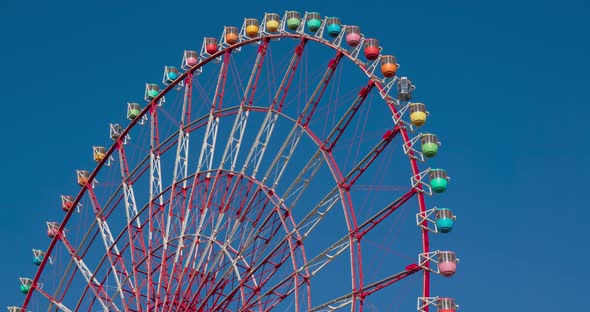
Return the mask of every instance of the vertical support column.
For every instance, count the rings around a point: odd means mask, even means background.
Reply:
[[[163,220],[163,206],[161,173],[160,159],[158,147],[160,146],[159,140],[158,117],[157,110],[158,106],[157,102],[153,101],[150,104],[150,166],[149,170],[150,174],[150,189],[148,222],[149,226],[148,241],[148,265],[148,290],[147,294],[148,310],[150,309],[149,305],[152,301],[151,296],[155,294],[154,303],[154,307],[157,307],[159,302],[159,286],[156,293],[154,286],[152,274],[154,270],[154,266],[153,256],[151,250],[160,243],[164,245],[162,253],[164,254],[167,247],[167,241],[162,228]],[[160,271],[159,280],[164,272]],[[165,260],[163,256],[160,260]],[[156,239],[153,238],[156,233]]]
[[[116,244],[105,217],[102,212],[102,208],[98,201],[93,189],[92,183],[87,183],[86,186],[88,195],[90,199],[95,215],[97,224],[101,234],[105,248],[106,253],[110,263],[115,280],[118,286],[120,296],[122,301],[125,305],[125,311],[129,311],[129,303],[123,292],[135,293],[134,282],[130,276],[124,263],[124,261]],[[125,285],[128,283],[123,283],[120,281],[127,281],[132,290],[128,290]],[[139,302],[135,303],[139,306]],[[119,276],[120,273],[123,276]]]
[[[109,310],[111,305],[115,311],[119,311],[117,307],[112,304],[112,299],[108,295],[101,284],[94,276],[93,271],[89,269],[81,257],[77,254],[75,249],[68,241],[63,233],[59,231],[58,235],[60,240],[64,245],[70,256],[72,260],[86,281],[89,287],[96,297],[102,307],[105,311]],[[119,284],[119,289],[121,289],[116,270],[113,269],[118,286]],[[109,253],[108,248],[106,253]]]
[[[192,202],[192,197],[195,191],[195,187],[199,174],[205,165],[206,167],[207,188],[209,185],[209,180],[215,151],[219,120],[218,111],[222,108],[226,82],[231,53],[231,49],[226,49],[223,57],[223,61],[218,79],[217,85],[209,114],[207,126],[202,145],[197,168],[197,173],[194,178],[193,184],[188,202]],[[160,270],[160,277],[158,283],[158,299],[160,296],[160,290],[166,285],[164,296],[163,305],[166,305],[170,299],[168,296],[171,290],[167,287],[172,287],[171,283],[174,276],[175,263],[179,261],[180,252],[183,247],[183,240],[181,239],[178,243],[174,262],[172,264],[173,272],[165,279],[168,269],[167,256],[171,251],[168,244],[164,243],[163,255]],[[173,209],[174,197],[171,200],[166,218],[166,225],[164,239],[167,242],[169,238],[180,234],[186,218],[184,215],[184,209],[179,215],[175,215]],[[206,212],[201,212],[201,223],[205,218]]]
[[[143,265],[147,265],[142,260],[148,257],[143,234],[143,228],[139,219],[133,187],[129,174],[129,168],[123,142],[116,142],[120,160],[122,183],[124,194],[127,222],[127,228],[131,257],[133,278],[135,283],[134,290],[134,295],[139,309],[141,310],[141,286],[144,282],[145,276],[140,280],[140,274],[141,270],[139,270],[140,261],[142,261]]]

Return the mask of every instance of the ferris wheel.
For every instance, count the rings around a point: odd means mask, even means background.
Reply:
[[[105,142],[94,143],[87,167],[75,170],[76,183],[61,196],[62,221],[47,221],[48,247],[32,251],[36,274],[20,279],[20,291],[26,295],[22,305],[8,307],[9,311],[330,311],[391,311],[408,307],[422,311],[454,312],[459,308],[443,287],[430,287],[456,272],[458,260],[454,252],[431,247],[431,238],[451,232],[456,218],[451,210],[428,205],[425,198],[445,192],[450,179],[444,169],[429,167],[441,146],[436,134],[421,131],[429,115],[424,104],[413,101],[415,88],[410,79],[398,75],[398,60],[381,48],[377,39],[362,34],[359,26],[345,25],[338,17],[322,17],[319,13],[287,11],[283,16],[267,12],[262,19],[245,18],[241,26],[225,26],[220,37],[204,37],[200,49],[184,51],[180,67],[165,66],[161,83],[146,83],[143,97],[126,104],[126,114],[109,125]]]

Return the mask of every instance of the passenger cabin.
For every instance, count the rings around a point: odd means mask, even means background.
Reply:
[[[37,266],[39,266],[42,262],[45,256],[45,252],[41,250],[34,249],[32,250],[33,254],[33,263]]]
[[[53,238],[59,234],[59,227],[60,227],[59,223],[55,222],[46,222],[47,228],[47,233],[48,237]]]
[[[248,37],[251,38],[257,37],[259,32],[259,21],[256,19],[252,18],[249,18],[245,19],[245,32]]]
[[[299,30],[298,29],[301,23],[301,16],[299,12],[295,11],[289,11],[287,12],[286,13],[286,21],[288,29],[289,29],[293,31]]]
[[[410,120],[413,125],[419,127],[425,124],[428,115],[425,104],[421,103],[411,103],[409,104],[410,116]]]
[[[386,78],[392,78],[395,76],[398,66],[396,58],[392,55],[383,55],[381,59],[381,67],[382,75]]]
[[[144,99],[147,101],[151,101],[155,99],[160,93],[160,87],[156,84],[151,84],[147,83],[146,86],[144,95]]]
[[[90,172],[86,170],[77,170],[77,181],[78,185],[82,186],[82,187],[86,186],[89,181],[90,176]]]
[[[425,133],[420,136],[421,148],[422,152],[425,157],[430,158],[431,158],[437,155],[438,149],[441,144],[438,139],[436,135],[429,133]]]
[[[397,88],[398,94],[398,99],[401,101],[407,101],[411,100],[412,96],[412,93],[415,88],[407,77],[401,77],[399,81],[398,82]]]
[[[93,158],[95,162],[100,163],[105,157],[107,152],[105,147],[101,146],[93,146]]]
[[[328,34],[329,36],[334,38],[338,36],[342,30],[342,26],[340,18],[336,17],[329,17],[326,22]]]
[[[113,141],[117,141],[121,136],[124,130],[119,124],[111,124],[110,127],[110,137]]]
[[[345,39],[347,44],[351,47],[356,47],[360,44],[362,35],[359,26],[346,26],[345,35],[346,33]]]
[[[33,281],[33,280],[29,278],[25,278],[19,277],[20,283],[20,289],[21,293],[26,294],[29,292],[32,287]]]
[[[445,298],[439,297],[437,301],[437,311],[440,312],[456,312],[458,308],[458,304],[457,306],[453,298]]]
[[[127,106],[127,119],[132,120],[133,120],[139,116],[142,110],[142,107],[137,103],[128,103]]]
[[[322,22],[321,16],[319,13],[315,12],[308,12],[307,15],[306,22],[308,30],[313,33],[317,32],[321,26]]]
[[[456,272],[458,260],[454,252],[450,251],[438,251],[438,269],[440,274],[446,277],[453,276]]]
[[[183,60],[183,66],[187,67],[191,67],[195,66],[198,62],[198,53],[195,51],[190,50],[186,50],[184,51]]]
[[[218,48],[217,39],[212,37],[206,37],[205,39],[204,37],[204,42],[205,52],[209,54],[213,54],[217,52],[218,50]]]
[[[225,35],[224,36],[225,43],[229,45],[233,45],[239,42],[239,31],[237,27],[231,26],[225,26],[224,31]]]
[[[280,22],[280,17],[278,14],[272,13],[266,13],[265,16],[265,27],[267,32],[273,33],[278,31],[279,30]]]
[[[371,39],[366,39],[364,42],[364,54],[366,59],[372,61],[376,60],[379,56],[380,52],[381,49],[380,49],[378,40],[373,38],[369,38]]]
[[[447,233],[451,232],[454,226],[454,222],[456,218],[453,214],[452,210],[447,208],[437,208],[435,213],[436,225],[437,231],[443,233]]]
[[[180,75],[180,73],[179,71],[176,67],[172,66],[165,66],[164,75],[164,79],[163,79],[165,84],[170,84],[174,82]]]
[[[62,205],[61,203],[62,208],[66,213],[74,207],[74,198],[73,196],[65,195],[61,195],[61,199]]]
[[[434,193],[444,193],[446,190],[448,186],[448,182],[450,181],[450,177],[447,174],[445,170],[441,169],[431,169],[430,172],[430,184]]]

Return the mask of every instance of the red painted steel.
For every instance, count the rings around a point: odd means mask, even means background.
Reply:
[[[341,182],[339,190],[347,221],[351,233],[350,238],[351,268],[353,276],[352,287],[356,297],[352,304],[352,310],[356,309],[356,302],[360,300],[360,309],[362,310],[362,302],[366,296],[398,280],[392,280],[382,284],[363,287],[362,262],[360,250],[360,243],[357,239],[365,234],[377,224],[383,220],[400,206],[392,206],[388,212],[371,221],[366,227],[358,227],[348,190],[365,170],[359,170],[356,177],[351,179],[345,179],[339,171],[338,167],[331,154],[331,150],[334,146],[342,134],[343,129],[336,129],[340,132],[331,143],[325,142],[317,142],[318,146],[324,146],[323,150],[324,156],[328,162],[334,178]],[[156,124],[154,125],[156,130],[152,135],[151,146],[152,151],[157,155],[161,152],[157,128],[156,103],[181,81],[185,81],[188,87],[192,85],[192,76],[194,71],[209,63],[214,59],[224,54],[228,56],[231,51],[244,45],[251,44],[261,39],[259,38],[241,42],[226,49],[217,52],[193,67],[188,71],[182,74],[176,81],[169,85],[142,111],[138,117],[130,123],[124,130],[120,138],[124,138],[143,116],[149,112],[152,114],[152,119]],[[131,242],[132,255],[137,255],[136,257],[132,256],[133,264],[133,275],[147,274],[147,282],[148,286],[147,299],[148,305],[151,301],[152,290],[154,290],[154,285],[152,279],[152,274],[157,271],[165,272],[164,266],[168,261],[165,251],[160,256],[155,253],[159,242],[150,239],[147,249],[140,246],[136,246]],[[346,56],[352,59],[346,50],[342,50],[321,39],[309,36],[299,34],[285,33],[266,36],[264,40],[268,41],[272,38],[293,38],[300,39],[300,43],[295,52],[297,56],[296,61],[292,67],[292,73],[286,84],[278,91],[272,106],[278,105],[278,112],[282,111],[282,107],[301,56],[303,48],[308,40],[319,42],[337,50],[337,58],[328,66],[335,68],[342,56]],[[33,289],[26,295],[22,308],[26,310],[32,295],[35,290],[42,292],[36,285],[46,265],[47,260],[60,237],[56,237],[51,242],[46,252],[46,256],[43,260],[33,280]],[[279,255],[280,253],[272,253],[260,263],[275,266],[285,262],[290,257],[293,261],[292,266],[297,266],[293,252],[300,247],[298,243],[289,240],[282,250],[290,253],[290,256],[285,257],[280,257],[275,260],[271,259],[273,255]],[[208,291],[209,296],[217,294],[215,305],[221,307],[229,305],[232,295],[230,294],[222,298],[223,290],[230,281],[221,279],[215,283],[217,285]],[[190,306],[198,300],[202,300],[206,302],[207,297],[203,298],[199,298],[199,292],[192,293],[193,299],[188,303],[178,302],[179,296],[174,295],[172,299],[174,303],[182,304],[176,308],[182,308],[188,311],[199,311],[204,307],[204,303],[200,305],[199,310]],[[147,222],[149,225],[150,233],[155,234],[159,229],[155,227],[153,218],[158,215],[158,210],[163,208],[156,204],[154,199],[150,202],[149,209],[149,218]],[[89,181],[93,180],[104,165],[109,156],[120,146],[120,140],[109,148],[104,158],[97,166],[90,176]],[[110,252],[106,256],[112,264],[120,267],[119,273],[125,274],[127,280],[130,276],[126,271],[126,267],[123,263],[122,257],[114,255]],[[302,126],[306,128],[312,117],[319,100],[317,98],[308,114],[302,114],[299,119]],[[73,202],[76,206],[87,191],[93,203],[98,204],[95,196],[92,191],[91,187],[81,189]],[[288,288],[290,292],[276,293],[283,296],[288,295],[292,290],[297,291],[298,287],[298,283],[304,284],[308,283],[303,276],[295,275],[294,280],[295,286]],[[429,297],[430,278],[428,270],[424,270],[423,281],[423,296]],[[249,292],[256,295],[257,288],[245,284],[237,288],[245,299]],[[287,219],[280,213],[280,209],[275,207],[274,211],[278,214],[280,220],[269,223],[272,229],[274,227],[273,222],[279,222],[285,230],[289,230]],[[253,280],[261,281],[265,276],[267,282],[272,271],[259,271],[257,277],[254,273],[258,271],[254,269],[251,275]],[[374,84],[381,92],[384,88],[378,80],[371,80],[367,86],[368,90],[360,91],[364,99]],[[410,196],[417,195],[420,211],[424,212],[426,209],[423,192],[411,192]],[[410,142],[406,129],[402,127],[395,127],[393,136],[397,132],[401,133],[404,142],[409,148]],[[217,112],[221,113],[224,89],[222,88],[220,93],[216,95],[218,104],[211,108]],[[429,245],[428,232],[423,229],[422,234],[423,247],[422,248],[423,252],[429,252]],[[133,226],[128,226],[127,231],[131,241],[135,241],[134,237],[141,231]],[[244,217],[255,207],[252,206],[245,206],[245,202],[240,203],[240,211]],[[60,226],[59,232],[63,230],[74,210],[70,210],[66,215]],[[418,174],[419,170],[415,159],[410,159],[412,170],[414,174]],[[248,194],[256,182],[249,179],[245,191]],[[392,101],[390,99],[387,103],[393,114],[397,114],[397,110]],[[187,117],[186,130],[190,131],[195,128],[189,128],[190,120],[190,109],[186,111]],[[234,192],[230,193],[226,192],[223,196],[224,200],[230,201],[233,197]],[[152,258],[160,259],[159,268],[150,267],[154,262]],[[158,297],[156,297],[154,306],[145,308],[150,309],[159,308]],[[204,187],[206,191],[209,186],[209,180],[204,183],[199,183],[199,187]],[[189,272],[192,277],[190,284],[194,282],[194,278],[199,275],[197,272]],[[210,277],[205,276],[201,276],[201,287],[205,287],[202,282],[207,281]],[[277,196],[269,189],[264,189],[268,196]],[[408,272],[404,277],[415,273],[420,270],[417,268]],[[361,63],[355,62],[362,70],[366,71],[366,67]],[[308,134],[315,140],[319,141],[319,138],[309,131]],[[142,257],[145,259],[140,263],[135,263],[137,257]],[[146,262],[147,269],[142,270],[140,264]],[[226,187],[231,184],[233,177],[227,179]],[[197,187],[194,183],[191,188],[191,192],[196,191]],[[240,175],[236,179],[238,181],[248,177]],[[252,95],[247,105],[251,106],[253,97]],[[140,286],[136,277],[136,288]],[[162,232],[157,235],[153,235],[162,238]],[[138,294],[135,293],[137,302],[139,303]],[[252,94],[254,92],[256,84],[252,88]],[[375,157],[375,159],[382,150],[381,148]],[[369,166],[373,159],[365,165]],[[243,201],[249,197],[244,195]],[[139,306],[136,308],[141,311],[142,307]],[[267,200],[263,207],[269,204]],[[219,207],[220,211],[223,211],[223,207]],[[197,176],[193,181],[198,181]],[[417,186],[419,191],[422,186]],[[277,232],[280,227],[276,226]],[[123,291],[131,292],[127,289]],[[208,206],[212,205],[209,201]],[[159,221],[164,222],[163,218]],[[329,80],[325,82],[326,86]],[[126,305],[126,309],[130,308]]]

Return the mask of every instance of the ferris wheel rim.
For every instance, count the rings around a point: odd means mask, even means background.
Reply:
[[[142,109],[141,113],[126,126],[120,136],[123,139],[138,124],[142,117],[146,116],[157,105],[158,101],[171,91],[189,75],[226,53],[238,48],[249,45],[256,44],[263,40],[288,38],[315,42],[337,51],[346,57],[368,76],[369,80],[374,82],[376,88],[381,92],[385,91],[382,81],[377,77],[367,72],[367,68],[363,62],[355,58],[345,49],[339,46],[334,45],[328,40],[310,35],[306,33],[292,33],[285,32],[274,34],[266,34],[251,38],[221,49],[215,53],[208,56],[198,63],[182,73],[178,78],[168,85]],[[116,151],[121,139],[119,139],[111,144],[110,148],[106,151],[105,156],[93,169],[88,179],[88,185],[80,188],[80,190],[74,199],[73,205],[76,206],[85,195],[88,187],[92,187],[91,183],[105,165],[109,157]],[[26,310],[40,278],[55,246],[60,239],[59,236],[55,236],[51,241],[46,251],[46,257],[44,257],[33,279],[31,290],[27,293],[22,305],[22,309]],[[423,277],[423,296],[430,297],[430,272],[427,270],[422,270],[424,274]],[[422,229],[422,248],[423,252],[430,252],[428,230]],[[59,224],[59,232],[63,232],[75,209],[70,209]],[[418,201],[420,212],[426,211],[426,206],[423,192],[417,192]],[[407,131],[404,127],[399,127],[399,131],[403,140],[403,145],[409,145],[410,140]],[[414,175],[420,172],[416,159],[409,157],[411,169]],[[397,114],[397,108],[391,103],[384,99],[393,114]],[[422,185],[416,185],[417,188],[422,189]],[[428,266],[428,262],[424,265]]]

